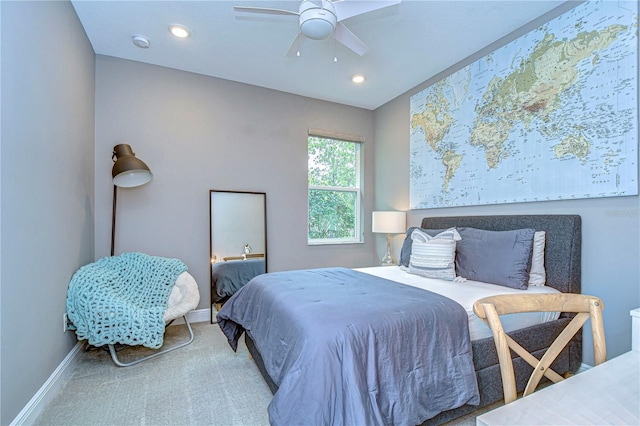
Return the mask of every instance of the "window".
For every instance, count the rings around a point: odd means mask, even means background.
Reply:
[[[340,138],[310,132],[308,139],[308,245],[324,244],[357,243],[362,242],[362,223],[361,210],[362,200],[361,183],[362,167],[361,163],[362,141],[344,140]]]

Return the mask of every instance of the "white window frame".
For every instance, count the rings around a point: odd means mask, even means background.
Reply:
[[[308,185],[307,198],[307,245],[314,245],[360,244],[364,242],[363,215],[363,178],[364,138],[359,136],[309,129],[307,141],[307,147],[309,142],[309,138],[315,137],[316,138],[331,139],[340,142],[354,143],[356,147],[355,165],[356,169],[356,180],[355,187],[350,188],[326,186]],[[355,236],[350,238],[335,238],[309,239],[309,194],[311,190],[322,190],[340,192],[347,192],[355,194]],[[309,170],[307,164],[307,171]]]

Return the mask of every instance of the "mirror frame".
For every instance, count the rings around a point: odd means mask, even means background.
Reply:
[[[210,262],[209,266],[210,276],[210,297],[211,321],[213,324],[213,308],[214,304],[213,299],[213,270],[212,266],[215,262],[214,255],[214,241],[213,210],[214,196],[216,193],[221,194],[227,194],[262,195],[263,203],[262,201],[264,215],[263,219],[264,237],[264,250],[260,253],[264,253],[265,265],[265,273],[268,272],[267,233],[267,205],[266,192],[244,191],[211,189],[209,192],[209,222]]]

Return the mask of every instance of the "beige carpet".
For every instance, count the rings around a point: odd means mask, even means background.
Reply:
[[[218,326],[205,323],[192,324],[195,336],[194,342],[188,346],[139,364],[125,368],[115,366],[108,352],[98,349],[83,352],[62,390],[37,418],[35,425],[63,425],[67,426],[102,425],[177,425],[265,426],[269,424],[267,410],[272,395],[253,362],[249,359],[246,347],[242,344],[236,354],[231,350]],[[165,337],[165,346],[185,340],[188,334],[184,325],[170,326]],[[128,362],[149,351],[145,348],[124,348],[118,355],[122,362]],[[475,425],[475,415],[469,415],[450,424],[469,426]]]
[[[272,396],[244,346],[234,353],[227,343],[218,326],[205,323],[192,324],[195,337],[192,344],[136,365],[124,368],[115,366],[108,352],[95,349],[84,352],[69,381],[55,399],[45,408],[36,421],[36,425],[257,425],[268,425],[267,407]],[[168,327],[165,339],[165,346],[184,339],[188,336],[184,324]],[[150,350],[137,347],[123,349],[118,355],[122,362],[127,362]]]

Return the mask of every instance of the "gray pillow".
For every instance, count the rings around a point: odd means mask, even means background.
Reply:
[[[429,229],[425,229],[417,227],[411,227],[407,230],[405,239],[402,246],[400,255],[399,266],[409,267],[410,259],[412,248],[412,243],[411,234],[415,229],[419,229],[424,232],[431,236],[435,236],[445,230],[441,229],[437,230]]]
[[[531,229],[522,229],[507,231],[490,231],[473,228],[457,228],[462,239],[457,243],[456,254],[456,270],[459,276],[472,280],[496,284],[512,288],[526,290],[528,287],[529,275],[528,271],[535,230]]]

